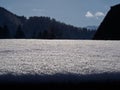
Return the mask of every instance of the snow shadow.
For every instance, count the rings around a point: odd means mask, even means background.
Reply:
[[[113,73],[105,73],[97,74],[83,75],[70,73],[66,74],[59,73],[52,75],[46,75],[48,74],[42,75],[37,75],[39,74],[31,75],[30,74],[24,75],[14,75],[11,73],[3,75],[0,75],[0,87],[9,88],[7,87],[14,88],[41,88],[39,89],[43,88],[48,90],[56,88],[55,89],[55,90],[59,88],[60,89],[67,89],[65,88],[69,89],[73,88],[74,89],[78,88],[88,90],[92,90],[97,89],[95,90],[102,89],[100,90],[107,88],[107,89],[111,89],[115,90],[115,88],[120,88],[120,72],[117,72]]]
[[[84,75],[69,73],[67,74],[57,73],[53,75],[46,75],[48,74],[40,75],[36,74],[32,75],[31,74],[19,75],[14,75],[10,73],[9,74],[1,75],[0,76],[0,83],[29,83],[33,84],[42,83],[67,83],[65,84],[72,83],[109,83],[120,82],[120,72],[115,72],[111,73],[106,73],[94,74]]]

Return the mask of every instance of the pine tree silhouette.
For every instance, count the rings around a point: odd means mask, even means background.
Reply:
[[[6,39],[10,38],[10,31],[8,29],[7,25],[4,25],[3,29],[1,26],[0,29],[0,39]]]
[[[19,25],[16,32],[15,38],[18,39],[24,39],[25,37],[25,35],[21,28],[21,26]]]

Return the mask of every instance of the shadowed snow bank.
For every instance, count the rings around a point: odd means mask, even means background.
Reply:
[[[69,89],[74,88],[74,89],[76,88],[89,89],[87,90],[94,89],[106,89],[104,88],[109,89],[109,88],[111,89],[120,88],[120,73],[104,73],[98,74],[84,75],[68,73],[69,74],[56,73],[58,74],[50,75],[36,75],[38,74],[34,75],[16,75],[16,76],[11,74],[1,75],[0,78],[0,86],[4,87],[5,89],[6,85],[8,89],[8,87],[17,88],[15,87],[19,88],[23,87],[32,88],[42,88],[49,89],[54,88],[58,89],[59,87],[59,89],[68,88],[66,89],[71,88]]]
[[[9,74],[1,75],[0,78],[0,83],[81,83],[96,82],[101,83],[101,82],[105,83],[120,82],[120,73],[116,73],[118,72],[114,73],[105,73],[97,74],[83,75],[70,73],[66,74],[59,73],[52,75],[46,75],[48,74],[40,75],[35,74],[33,75],[28,75],[30,74],[22,75],[15,75]]]

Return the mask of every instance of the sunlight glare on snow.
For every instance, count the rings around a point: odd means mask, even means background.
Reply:
[[[10,73],[17,74],[48,74],[63,73],[67,73],[86,74],[96,73],[109,72],[120,72],[120,41],[102,41],[82,40],[31,40],[33,39],[29,40],[9,40],[5,39],[7,40],[0,40],[0,74]]]

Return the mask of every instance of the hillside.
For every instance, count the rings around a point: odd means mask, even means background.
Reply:
[[[10,39],[8,38],[12,38],[15,39],[13,38],[21,39],[19,38],[30,39],[92,39],[95,32],[96,31],[87,30],[87,28],[81,28],[75,27],[72,25],[68,25],[64,23],[57,21],[53,18],[41,16],[33,16],[28,18],[30,19],[26,19],[26,17],[22,16],[18,16],[5,9],[1,7],[0,8],[0,38],[2,39],[6,38]]]
[[[108,13],[101,24],[96,33],[93,39],[98,40],[120,40],[120,22],[119,24],[120,20],[120,4],[112,7],[111,7],[110,11]]]
[[[10,36],[12,39],[16,31],[18,25],[22,25],[26,19],[25,17],[20,17],[3,8],[1,6],[0,9],[0,27],[2,27],[7,26],[10,32]]]

